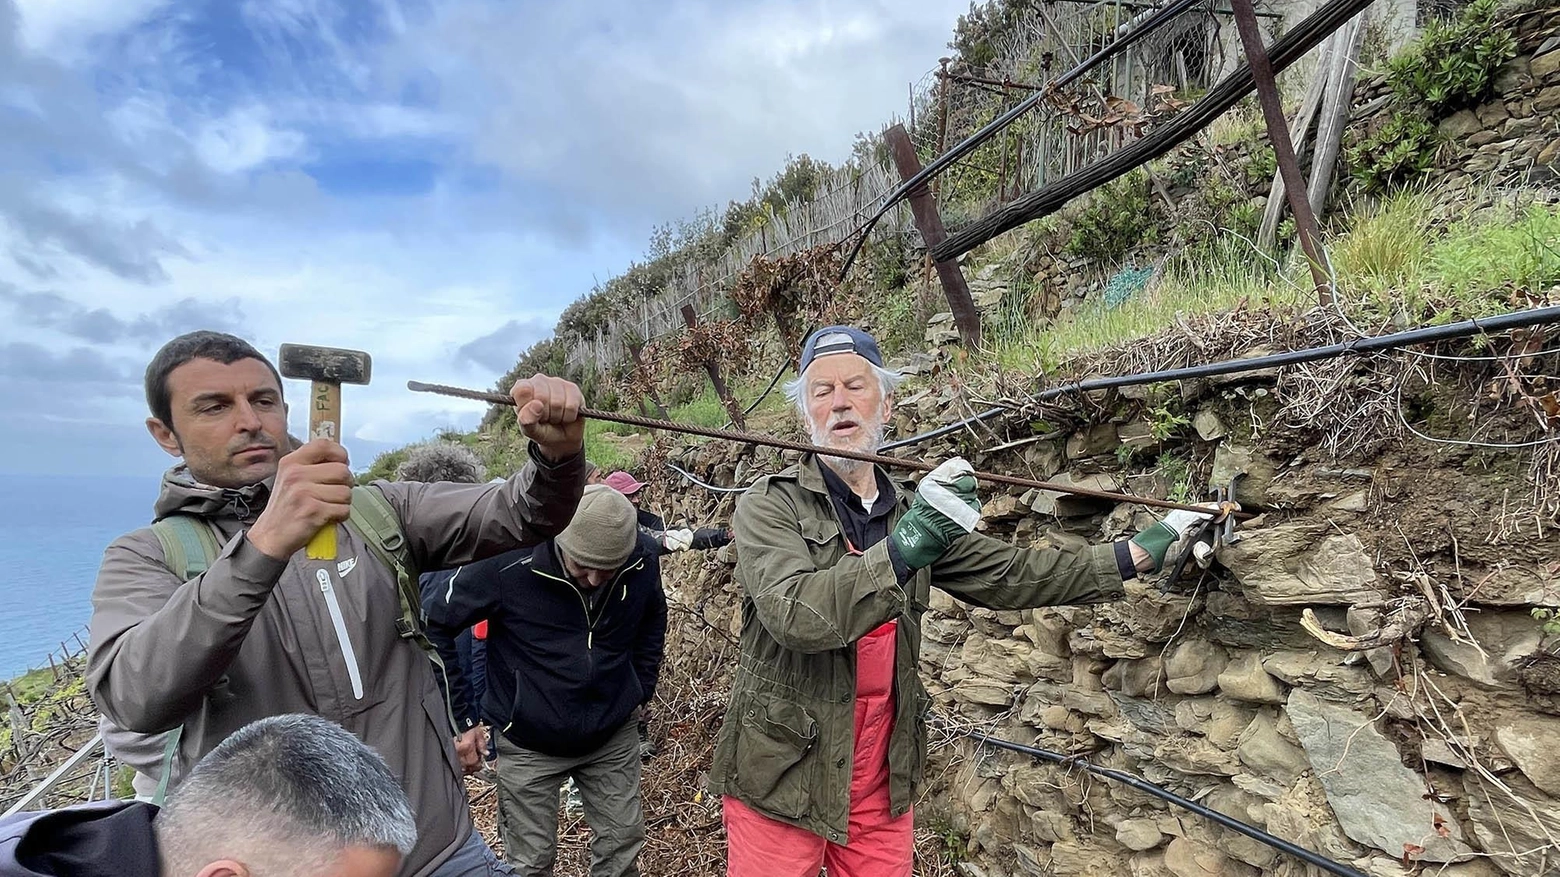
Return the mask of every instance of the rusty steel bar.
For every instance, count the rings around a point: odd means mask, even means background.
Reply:
[[[974,350],[980,346],[981,330],[980,317],[960,267],[955,261],[934,261],[934,266],[961,337],[967,348]],[[923,184],[910,192],[909,198],[914,221],[928,252],[948,236],[931,191]],[[902,125],[895,125],[887,130],[884,135],[899,174],[904,180],[914,178],[921,168],[913,143]]]
[[[587,408],[579,410],[582,417],[656,430],[667,431],[832,457],[864,461],[887,467],[927,472],[933,470],[937,464],[916,460],[892,457],[874,453],[832,448],[743,432],[715,429],[622,413]],[[1103,491],[1017,477],[977,471],[973,475],[979,480],[991,483],[1109,501],[1130,503],[1170,510],[1186,510],[1207,514],[1211,511],[1206,507],[1117,492]],[[408,389],[415,392],[425,392],[513,407],[513,398],[506,394],[412,381],[407,382]],[[1235,517],[1242,519],[1253,517],[1250,513],[1236,512]]]
[[[1231,0],[1234,17],[1265,120],[1266,126],[1284,184],[1301,246],[1306,256],[1321,306],[1330,306],[1333,301],[1333,291],[1323,254],[1319,224],[1309,199],[1279,95],[1272,63],[1263,41],[1252,0]]]

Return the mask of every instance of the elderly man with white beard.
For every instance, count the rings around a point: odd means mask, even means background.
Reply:
[[[914,483],[897,483],[874,464],[811,454],[789,469],[761,479],[740,499],[733,520],[737,561],[735,576],[743,589],[740,659],[711,772],[711,790],[723,797],[730,877],[816,877],[825,866],[829,877],[909,877],[912,863],[913,804],[922,783],[926,750],[924,717],[928,704],[917,670],[921,623],[933,585],[970,604],[995,609],[1085,604],[1121,598],[1124,579],[1159,569],[1171,544],[1205,517],[1178,510],[1130,540],[1073,551],[1045,548],[1022,549],[975,532],[981,509],[970,464],[955,457]],[[817,446],[873,452],[881,445],[899,376],[885,369],[876,340],[854,327],[830,326],[810,335],[800,361],[800,377],[787,387]]]

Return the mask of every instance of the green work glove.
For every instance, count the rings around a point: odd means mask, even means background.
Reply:
[[[1129,541],[1145,551],[1153,558],[1154,566],[1152,571],[1157,571],[1163,567],[1166,555],[1170,547],[1203,522],[1215,518],[1220,512],[1218,504],[1209,504],[1210,513],[1205,515],[1187,510],[1177,509],[1170,512],[1165,518],[1132,537]]]
[[[911,569],[920,569],[931,565],[947,551],[955,541],[973,531],[980,518],[981,505],[976,493],[976,480],[971,466],[961,458],[955,457],[942,464],[925,476],[919,484],[914,502],[898,522],[889,537],[901,557]]]

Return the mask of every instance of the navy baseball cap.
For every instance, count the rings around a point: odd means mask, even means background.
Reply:
[[[847,353],[859,355],[878,367],[883,367],[883,359],[877,342],[866,332],[852,326],[827,326],[816,331],[807,339],[799,365],[799,373],[804,373],[816,358],[829,355]]]

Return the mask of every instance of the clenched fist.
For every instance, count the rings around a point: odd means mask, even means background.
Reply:
[[[286,560],[306,545],[316,532],[326,526],[333,526],[346,520],[350,516],[353,481],[346,450],[339,443],[326,439],[316,439],[303,445],[280,459],[271,494],[266,507],[248,532],[249,542],[266,555],[278,560]]]
[[[584,422],[579,413],[585,404],[580,389],[572,382],[538,373],[531,378],[518,380],[510,392],[517,409],[517,418],[524,434],[538,445],[543,456],[553,463],[583,451]]]

